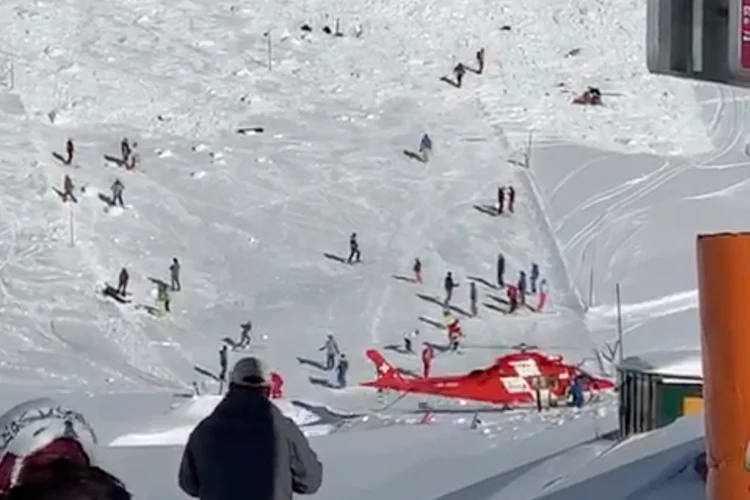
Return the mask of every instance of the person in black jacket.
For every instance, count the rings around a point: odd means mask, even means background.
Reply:
[[[305,436],[293,421],[283,415],[270,399],[270,379],[260,360],[254,357],[246,357],[237,362],[232,370],[228,392],[210,415],[200,422],[190,435],[184,450],[178,474],[179,487],[188,495],[203,500],[235,500],[239,498],[251,498],[255,500],[291,500],[294,494],[314,494],[320,488],[322,481],[322,465]]]

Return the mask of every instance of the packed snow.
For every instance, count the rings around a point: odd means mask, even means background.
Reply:
[[[301,4],[208,2],[62,2],[3,3],[0,13],[7,22],[0,52],[0,137],[4,157],[0,161],[0,379],[6,407],[33,393],[59,394],[87,413],[103,437],[102,459],[141,497],[184,498],[174,481],[179,451],[190,431],[218,403],[215,375],[222,338],[238,339],[240,322],[253,321],[251,349],[285,377],[283,411],[302,426],[327,467],[321,498],[515,499],[588,497],[605,488],[610,498],[696,498],[702,484],[685,467],[687,457],[700,447],[700,421],[690,418],[640,439],[616,444],[617,402],[607,396],[579,410],[481,412],[481,426],[471,429],[472,410],[439,412],[425,425],[414,397],[381,400],[355,383],[374,377],[364,349],[400,345],[404,334],[419,329],[416,341],[445,342],[440,327],[443,273],[451,270],[460,283],[453,302],[467,336],[462,354],[440,354],[433,370],[451,374],[484,366],[521,341],[595,368],[595,352],[615,338],[614,284],[621,283],[625,354],[648,356],[667,373],[700,375],[693,247],[696,232],[743,228],[748,106],[745,91],[693,84],[645,74],[645,9],[641,2],[489,3],[461,10],[437,0],[351,4],[307,0]],[[498,252],[506,254],[509,280],[536,261],[550,286],[550,301],[544,313],[498,314],[494,264]],[[183,290],[173,295],[171,315],[158,319],[134,305],[153,306],[156,280],[168,280],[172,257],[181,260]],[[319,349],[330,332],[352,363],[347,389],[333,389]],[[468,73],[461,90],[439,81],[460,61],[472,68],[474,51],[487,48],[486,72]],[[121,306],[99,294],[104,282],[115,285],[121,267],[130,270],[133,305]],[[519,194],[513,216],[490,216],[498,186],[513,185]],[[135,141],[142,163],[128,172],[104,158],[117,155],[122,137]],[[434,138],[434,155],[426,165],[406,157],[426,131]],[[574,106],[570,101],[588,86],[601,88],[602,107]],[[358,233],[363,263],[351,266],[342,264],[350,232]],[[124,208],[103,204],[116,177],[125,182]],[[419,369],[419,357],[387,350],[387,356],[402,369]],[[479,317],[468,316],[468,282],[480,284]],[[63,204],[57,194],[69,173],[79,202]],[[425,285],[411,282],[411,263],[418,256],[424,264]],[[70,137],[77,149],[71,166],[56,160]],[[339,24],[343,37],[325,35],[320,28]],[[247,353],[230,352],[230,364]]]

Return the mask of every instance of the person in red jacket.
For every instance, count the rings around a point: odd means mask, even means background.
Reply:
[[[431,366],[433,360],[435,356],[434,349],[430,344],[425,342],[422,352],[423,374],[423,378],[429,378]]]
[[[270,377],[271,385],[270,395],[271,399],[279,399],[283,397],[283,386],[284,382],[282,376],[277,372],[273,371],[269,373]]]
[[[507,297],[509,302],[509,308],[508,313],[513,313],[517,310],[518,306],[518,290],[516,286],[512,285],[508,285],[506,288]]]

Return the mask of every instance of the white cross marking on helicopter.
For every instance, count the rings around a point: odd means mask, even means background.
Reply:
[[[542,375],[536,362],[532,359],[522,359],[524,360],[512,361],[509,363],[516,371],[517,375],[520,377],[533,377]]]

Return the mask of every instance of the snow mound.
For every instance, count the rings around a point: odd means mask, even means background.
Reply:
[[[222,396],[207,395],[193,398],[186,402],[179,404],[147,425],[144,430],[119,436],[108,444],[113,447],[138,446],[184,446],[190,434],[199,422],[211,413],[221,400]],[[312,426],[308,425],[319,419],[313,413],[298,407],[286,400],[275,400],[274,402],[284,415],[293,420],[297,425],[306,426],[303,430],[307,436],[325,434],[331,431],[331,425]]]

